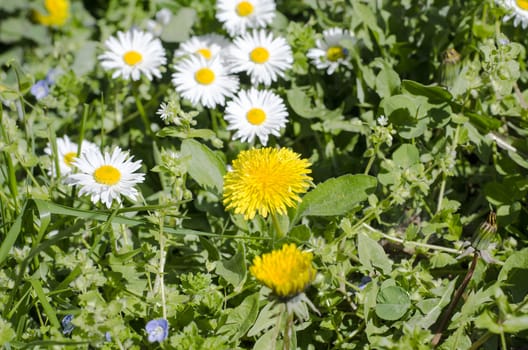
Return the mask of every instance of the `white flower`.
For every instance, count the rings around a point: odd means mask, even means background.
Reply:
[[[511,13],[503,17],[503,21],[505,22],[513,18],[513,24],[516,28],[520,23],[523,29],[525,29],[528,27],[528,0],[502,0],[497,2],[511,11]]]
[[[276,6],[274,0],[250,0],[246,1],[234,0],[218,0],[216,7],[216,17],[231,36],[241,34],[250,28],[261,28],[265,27],[272,22],[275,16],[275,10]]]
[[[67,135],[66,135],[61,138],[56,139],[57,154],[57,158],[59,166],[59,169],[61,176],[68,175],[72,170],[73,162],[77,156],[78,148],[78,144],[71,141]],[[81,153],[97,150],[97,146],[91,142],[84,140],[83,139],[81,147]],[[55,163],[53,162],[48,172],[49,176],[56,176],[56,170]],[[47,155],[53,156],[53,150],[49,142],[44,150]]]
[[[217,55],[230,44],[229,40],[222,36],[213,32],[212,34],[209,34],[201,36],[195,36],[180,44],[179,49],[175,51],[175,56],[179,57],[188,55],[193,54],[199,54],[208,60]]]
[[[211,108],[217,105],[224,105],[226,97],[230,97],[238,90],[239,84],[238,78],[231,76],[219,56],[216,56],[209,60],[200,55],[193,55],[181,61],[174,67],[176,71],[173,75],[172,81],[176,88],[176,91],[191,102],[195,106],[199,104]]]
[[[287,122],[287,118],[288,114],[282,98],[270,91],[252,88],[248,91],[242,91],[231,101],[227,103],[224,117],[229,124],[227,130],[237,130],[233,137],[235,139],[240,139],[244,142],[252,142],[257,136],[263,145],[267,144],[269,134],[280,136],[280,129],[284,127]]]
[[[171,107],[168,103],[162,102],[156,114],[158,114],[163,121],[165,121],[169,120],[173,118],[174,114]]]
[[[104,152],[104,154],[98,150],[87,152],[83,152],[73,163],[78,169],[79,173],[69,174],[68,179],[70,185],[79,185],[81,188],[78,195],[86,194],[91,196],[91,201],[95,204],[100,201],[110,208],[114,199],[121,204],[121,194],[133,200],[137,198],[138,192],[133,186],[144,181],[144,174],[134,172],[141,167],[141,161],[132,161],[132,157],[129,157],[128,152],[123,152],[118,146],[111,152]]]
[[[154,37],[151,33],[133,29],[124,33],[118,32],[117,37],[111,37],[106,40],[105,44],[107,51],[99,57],[102,66],[107,70],[115,70],[111,78],[114,78],[121,76],[125,79],[139,80],[142,73],[150,80],[152,80],[152,76],[161,77],[160,67],[166,63],[165,53],[160,40]]]
[[[170,21],[172,18],[172,11],[166,8],[163,8],[157,12],[155,16],[156,17],[156,21],[163,25],[167,25]]]
[[[269,33],[264,30],[260,30],[246,33],[235,39],[228,53],[228,61],[231,66],[231,71],[236,73],[244,71],[248,73],[251,79],[251,83],[254,85],[261,83],[268,87],[280,77],[284,77],[284,72],[292,66],[293,60],[292,52],[290,47],[284,38],[280,37],[274,38],[272,33]]]
[[[323,39],[316,39],[316,48],[313,48],[308,51],[307,56],[318,69],[326,69],[328,75],[333,74],[341,64],[350,68],[351,67],[348,50],[342,46],[341,42],[344,40],[352,40],[353,38],[348,31],[340,28],[333,28],[323,31]]]

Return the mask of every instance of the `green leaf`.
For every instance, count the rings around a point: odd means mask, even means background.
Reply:
[[[401,168],[406,169],[410,167],[415,164],[417,164],[420,162],[419,151],[414,145],[408,144],[403,144],[393,153],[392,158],[396,164],[400,166]]]
[[[383,67],[377,75],[375,81],[376,91],[380,97],[387,97],[392,95],[396,93],[400,86],[401,82],[399,76],[390,66],[387,62],[383,61]]]
[[[396,286],[390,286],[380,290],[377,297],[377,302],[375,310],[377,316],[384,320],[394,321],[400,319],[407,311],[411,305],[408,293],[400,287]]]
[[[506,260],[499,273],[498,280],[500,282],[505,282],[504,290],[509,292],[512,297],[512,301],[515,303],[521,302],[528,293],[528,285],[525,283],[519,283],[519,281],[524,281],[528,280],[528,247],[513,254]]]
[[[245,334],[253,324],[257,318],[259,306],[259,293],[255,293],[246,297],[242,303],[236,308],[229,311],[227,319],[224,325],[222,325],[218,331],[218,333],[229,337],[233,340],[238,339],[245,335]]]
[[[243,244],[239,244],[236,254],[230,259],[223,259],[219,261],[216,266],[216,273],[220,276],[224,278],[227,282],[231,284],[236,288],[240,286],[246,278],[247,271],[246,266],[245,252],[245,248]]]
[[[422,309],[419,304],[418,306],[421,310],[424,314],[424,315],[417,324],[424,329],[428,328],[434,324],[440,316],[443,308],[450,302],[452,293],[453,293],[455,286],[456,279],[449,282],[448,286],[445,288],[444,292],[440,298],[428,299],[423,301],[430,300],[430,304],[428,305],[427,309]]]
[[[358,250],[359,260],[362,265],[367,268],[370,272],[374,272],[374,267],[381,269],[382,273],[388,275],[392,270],[392,261],[388,257],[383,248],[374,240],[369,237],[364,233],[360,232],[358,235]]]
[[[369,194],[373,192],[377,184],[376,179],[371,176],[359,174],[355,175],[348,174],[337,178],[332,178],[322,183],[318,184],[316,188],[311,191],[304,196],[296,214],[296,218],[303,216],[328,216],[341,215],[345,214],[353,208],[358,203],[367,199]]]
[[[162,40],[170,43],[177,42],[181,42],[187,40],[189,37],[190,32],[193,25],[196,20],[196,12],[193,8],[183,7],[172,17],[170,21],[163,29],[161,36]]]
[[[469,117],[470,121],[482,134],[486,134],[490,131],[498,129],[502,124],[500,121],[492,117],[471,112],[465,112],[464,115]]]
[[[402,89],[407,92],[414,95],[419,95],[427,97],[430,103],[437,104],[450,101],[454,98],[449,91],[445,88],[440,86],[431,85],[427,86],[422,84],[415,81],[407,80],[402,80]]]
[[[201,186],[208,189],[216,189],[215,194],[220,195],[223,190],[223,177],[225,173],[225,164],[206,146],[193,139],[187,139],[182,142],[181,149],[181,153],[183,157],[189,157],[188,170],[191,177]]]

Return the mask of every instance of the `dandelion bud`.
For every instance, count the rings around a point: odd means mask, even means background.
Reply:
[[[496,217],[496,213],[492,211],[489,214],[487,220],[482,223],[479,228],[475,233],[472,242],[472,246],[478,251],[487,249],[489,245],[493,240],[497,231]]]

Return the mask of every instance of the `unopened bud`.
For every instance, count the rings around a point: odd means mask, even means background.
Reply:
[[[496,213],[493,211],[489,213],[487,220],[482,223],[477,231],[476,231],[472,241],[472,247],[476,249],[477,251],[481,251],[487,249],[492,241],[494,240],[497,230],[496,217]]]

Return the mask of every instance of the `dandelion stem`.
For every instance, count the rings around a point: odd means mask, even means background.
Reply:
[[[472,263],[465,276],[461,284],[456,291],[452,300],[448,308],[442,318],[439,325],[435,335],[431,343],[434,348],[438,345],[442,337],[445,328],[452,315],[452,314],[468,284],[475,270],[478,261],[479,255],[478,253],[475,253],[473,257]]]
[[[278,238],[282,238],[284,235],[284,233],[281,228],[276,214],[272,212],[271,216],[274,228],[275,228],[276,234]]]

